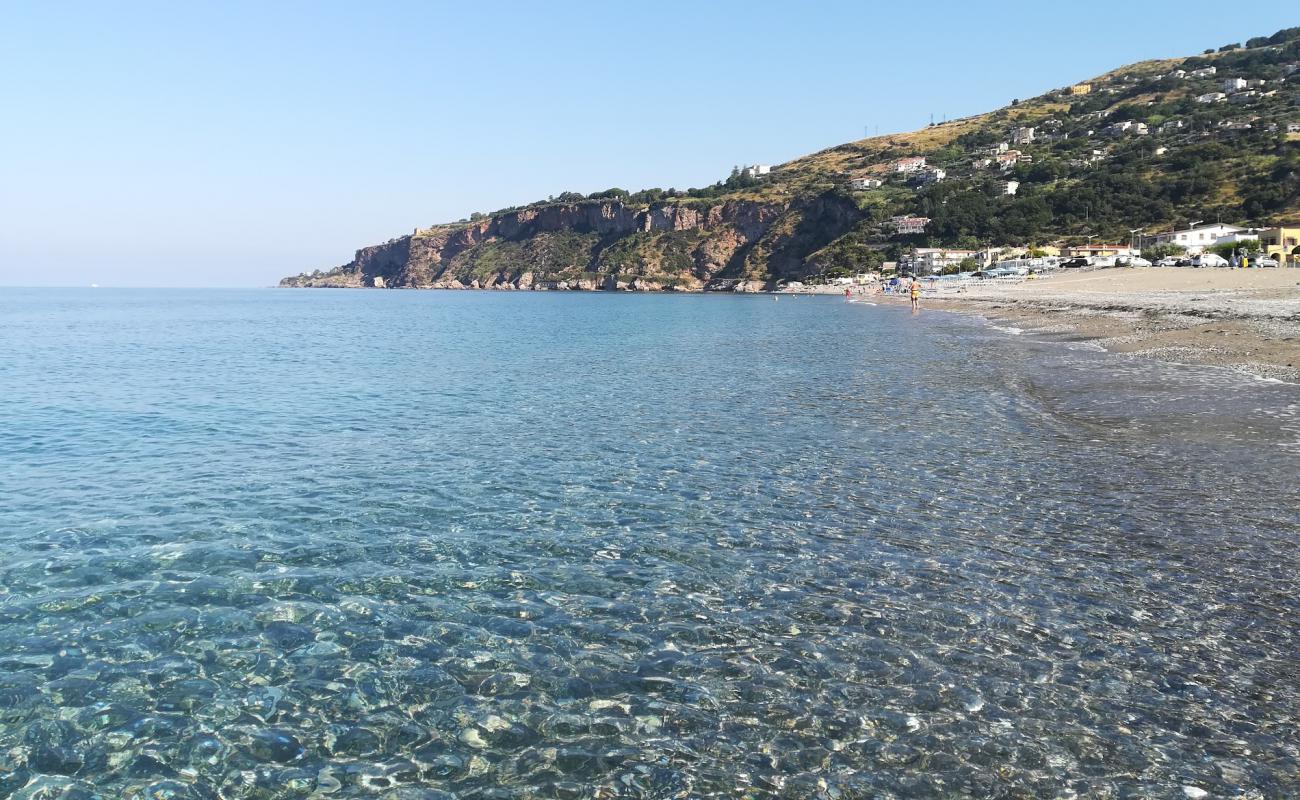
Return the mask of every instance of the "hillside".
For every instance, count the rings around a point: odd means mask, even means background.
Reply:
[[[334,269],[285,278],[281,286],[546,289],[755,290],[790,280],[869,269],[914,247],[1018,247],[1097,240],[1127,241],[1132,229],[1160,230],[1201,219],[1262,226],[1300,220],[1300,27],[1198,56],[1142,62],[978,116],[946,122],[911,133],[868,138],[814,153],[752,176],[739,172],[713,186],[685,191],[614,189],[586,196],[574,193],[426,229],[357,251],[353,261]]]

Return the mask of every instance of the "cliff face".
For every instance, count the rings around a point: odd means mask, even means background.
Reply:
[[[774,202],[730,200],[707,204],[668,203],[635,208],[619,201],[567,203],[527,208],[456,226],[442,226],[358,250],[351,262],[333,270],[290,277],[280,282],[285,287],[485,288],[506,289],[755,290],[804,273],[804,257],[850,229],[861,217],[854,203],[830,194],[792,201]]]

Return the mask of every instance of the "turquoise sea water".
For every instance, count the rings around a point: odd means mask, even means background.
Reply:
[[[970,318],[813,298],[471,292],[4,290],[0,303],[0,798],[1000,797],[1293,797],[1300,793],[1300,500],[1300,387],[1102,354],[1083,344],[1012,337]]]

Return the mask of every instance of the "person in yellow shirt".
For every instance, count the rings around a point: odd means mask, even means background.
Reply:
[[[918,310],[921,288],[919,281],[916,276],[912,276],[910,287],[910,292],[911,306],[912,310]]]

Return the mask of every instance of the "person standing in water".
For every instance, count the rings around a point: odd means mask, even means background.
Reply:
[[[910,291],[911,306],[912,310],[919,310],[919,303],[921,288],[919,281],[915,275],[911,278]]]

